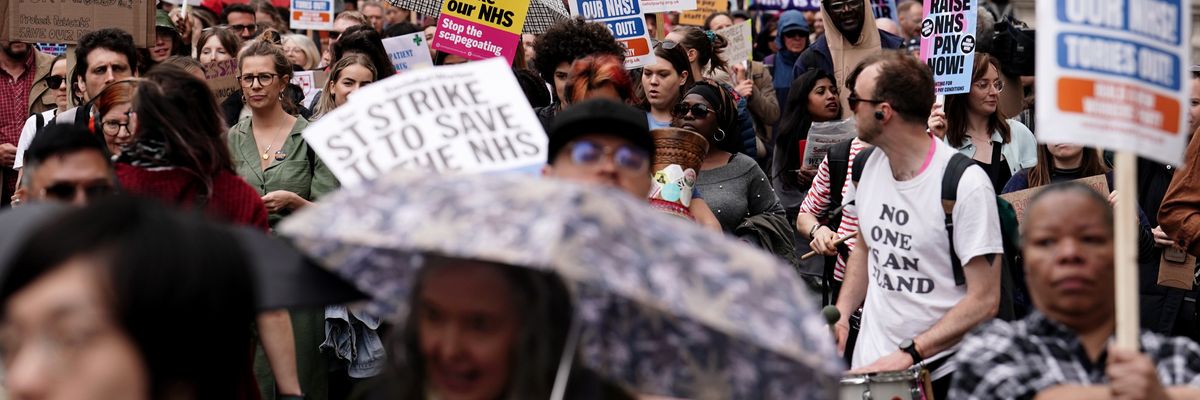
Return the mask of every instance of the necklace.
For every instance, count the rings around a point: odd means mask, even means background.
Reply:
[[[279,140],[282,136],[285,130],[281,130],[276,136],[274,143],[269,143],[268,145],[261,155],[261,159],[265,161],[270,159],[270,151]],[[275,151],[275,157],[276,161],[282,161],[287,155],[280,150]]]

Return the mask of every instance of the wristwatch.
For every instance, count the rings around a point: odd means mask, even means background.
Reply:
[[[911,356],[913,360],[913,364],[915,365],[923,361],[923,358],[917,349],[915,343],[913,339],[906,339],[899,343],[899,349],[907,353]]]

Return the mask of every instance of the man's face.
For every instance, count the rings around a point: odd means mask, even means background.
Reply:
[[[571,63],[563,62],[558,65],[555,69],[553,78],[555,85],[555,91],[560,101],[565,101],[565,88],[570,82]]]
[[[383,29],[385,19],[384,15],[384,11],[382,7],[378,5],[369,5],[364,7],[363,7],[361,11],[375,30],[381,32]]]
[[[919,38],[922,21],[922,15],[923,11],[921,7],[911,7],[909,11],[899,16],[900,20],[900,24],[903,32],[907,38]]]
[[[1189,115],[1189,131],[1186,133],[1190,135],[1195,134],[1197,128],[1200,128],[1200,79],[1192,79],[1191,83]]]
[[[358,24],[356,21],[351,20],[347,18],[342,18],[334,21],[333,28],[332,32],[336,32],[338,36],[334,38],[332,34],[330,40],[329,49],[332,49],[332,45],[337,42],[340,38],[340,34],[344,32],[345,30]]]
[[[25,60],[30,53],[30,47],[27,43],[14,41],[12,42],[0,42],[0,47],[2,47],[4,53],[8,58],[16,60]]]
[[[881,122],[875,118],[874,114],[879,106],[868,102],[861,102],[850,109],[856,120],[859,132],[859,139],[871,143],[881,135],[882,131]],[[856,79],[852,95],[860,99],[872,99],[875,92],[876,83],[879,73],[879,64],[874,64],[863,69]]]
[[[644,150],[625,139],[615,136],[596,133],[581,136],[564,146],[555,157],[554,162],[544,168],[543,175],[583,183],[605,185],[620,189],[636,197],[643,198],[649,195],[651,186],[650,155]]]
[[[115,186],[108,164],[102,153],[96,150],[80,150],[73,152],[50,157],[34,168],[30,177],[30,185],[25,195],[33,201],[57,201],[82,206],[98,196],[111,193]]]
[[[1052,319],[1068,324],[1096,322],[1090,318],[1111,317],[1114,308],[1113,281],[1114,252],[1112,227],[1103,216],[1105,204],[1090,199],[1078,192],[1063,191],[1048,194],[1030,208],[1023,224],[1023,252],[1027,274],[1026,278],[1032,300],[1036,308]]]
[[[256,17],[254,13],[234,12],[229,14],[228,19],[228,26],[244,41],[248,41],[253,39],[256,32]]]
[[[134,76],[133,72],[128,59],[125,55],[103,48],[97,48],[89,52],[86,58],[88,68],[85,74],[85,82],[89,98],[95,98],[106,85],[116,81]]]
[[[860,32],[863,26],[865,15],[865,4],[863,0],[823,0],[823,7],[830,16],[835,28],[844,34],[849,34],[855,32]]]

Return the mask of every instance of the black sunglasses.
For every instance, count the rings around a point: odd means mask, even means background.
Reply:
[[[78,192],[82,190],[88,199],[93,199],[108,195],[114,192],[114,188],[110,183],[104,182],[98,182],[78,184],[67,182],[60,182],[44,188],[46,196],[55,199],[66,202],[70,202],[74,200]]]
[[[867,99],[859,98],[856,94],[852,93],[847,97],[848,104],[851,110],[856,110],[859,103],[862,102],[873,104],[881,104],[887,102],[883,100]]]
[[[66,79],[65,76],[57,75],[50,75],[45,78],[46,83],[50,89],[57,89],[62,86]]]
[[[234,32],[238,32],[247,31],[252,34],[257,32],[258,28],[257,24],[243,24],[241,25],[227,25],[227,29],[228,29]]]
[[[672,109],[671,114],[673,117],[682,119],[690,112],[695,118],[700,119],[707,117],[709,113],[713,111],[709,106],[699,103],[690,105],[690,106],[685,103],[677,103]]]

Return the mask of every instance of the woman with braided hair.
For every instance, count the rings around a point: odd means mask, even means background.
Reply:
[[[674,127],[696,131],[709,141],[709,150],[703,161],[696,185],[715,214],[723,230],[766,249],[789,261],[793,258],[792,231],[786,219],[784,211],[765,174],[752,158],[738,153],[740,138],[730,133],[735,130],[737,111],[732,93],[710,79],[696,83],[673,109]]]

